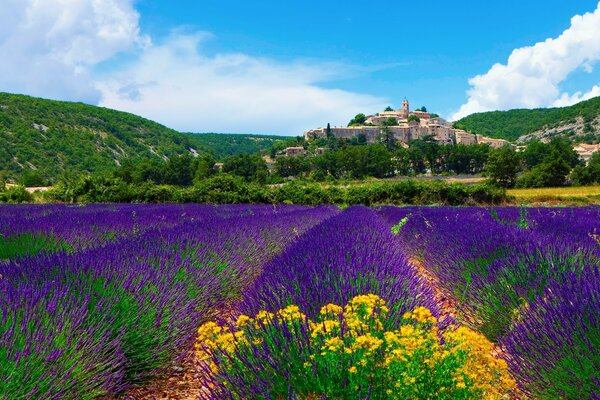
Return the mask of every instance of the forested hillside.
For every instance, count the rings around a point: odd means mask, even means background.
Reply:
[[[84,104],[48,100],[21,95],[0,93],[0,179],[20,181],[24,180],[34,184],[52,183],[65,173],[105,172],[113,170],[125,160],[166,160],[172,157],[187,154],[194,156],[209,152],[217,159],[233,154],[253,153],[269,147],[277,137],[268,137],[245,135],[197,134],[181,133],[154,122],[132,114]]]
[[[191,139],[195,142],[200,143],[202,147],[211,151],[217,160],[222,160],[226,157],[241,154],[251,154],[270,150],[275,142],[282,142],[292,138],[285,136],[261,135],[227,134],[219,133],[207,133],[197,134],[194,133],[186,135],[193,137]]]
[[[473,114],[455,122],[455,127],[494,138],[499,138],[514,141],[525,135],[531,135],[520,140],[551,136],[561,135],[569,137],[578,137],[579,141],[585,141],[592,142],[596,141],[600,130],[600,96],[568,107],[531,109],[518,109],[507,111],[500,111],[486,112]]]

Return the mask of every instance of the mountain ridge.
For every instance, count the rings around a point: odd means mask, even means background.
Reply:
[[[510,141],[522,143],[534,139],[548,139],[555,136],[565,136],[576,141],[598,141],[600,137],[600,96],[570,106],[562,107],[527,109],[517,109],[505,111],[492,111],[472,114],[455,122],[454,127],[493,138],[505,139]]]

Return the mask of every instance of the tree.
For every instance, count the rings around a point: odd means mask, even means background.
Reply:
[[[339,143],[335,135],[333,134],[329,123],[328,123],[326,131],[327,140],[327,144],[330,150],[335,150],[339,147]]]
[[[398,124],[397,119],[393,117],[389,117],[384,121],[383,121],[382,125],[385,126],[394,126]]]
[[[275,171],[282,177],[286,177],[299,176],[310,171],[311,167],[310,162],[304,157],[278,157],[275,162]]]
[[[600,184],[600,151],[594,153],[588,162],[586,166],[579,165],[572,171],[571,175],[574,184],[579,185],[585,185]]]
[[[545,158],[543,162],[525,173],[518,179],[517,184],[518,187],[552,187],[563,186],[571,169],[568,162],[564,159],[559,151],[554,148],[551,153]]]
[[[396,149],[397,145],[394,134],[391,130],[388,125],[384,123],[380,130],[379,141],[389,152],[392,152]]]
[[[486,164],[485,165],[485,171],[493,182],[501,186],[509,188],[515,186],[517,175],[520,170],[520,158],[517,152],[508,146],[501,147],[503,148],[491,150]]]
[[[420,122],[420,118],[418,116],[414,115],[409,115],[408,120],[408,122],[413,122],[411,121]]]
[[[423,105],[420,109],[420,111],[425,112],[427,112],[427,108],[424,106]]]
[[[46,186],[47,182],[44,178],[40,171],[36,170],[27,170],[21,175],[20,182],[23,186],[28,187],[33,187]]]
[[[388,112],[393,111],[393,108],[391,106],[387,106],[384,111]]]
[[[550,146],[540,141],[535,140],[530,142],[522,153],[522,158],[525,165],[528,169],[530,169],[542,163],[543,161],[550,152]]]
[[[223,168],[223,172],[230,173],[242,177],[247,181],[254,181],[264,183],[268,174],[268,170],[265,161],[258,154],[252,155],[244,154],[227,158],[224,162]]]
[[[208,178],[216,173],[215,166],[216,161],[212,154],[205,154],[195,159],[193,164],[194,178],[193,176],[194,183],[198,183],[198,182]]]
[[[359,113],[349,122],[348,126],[352,126],[361,125],[365,124],[366,118],[365,114],[361,113]]]

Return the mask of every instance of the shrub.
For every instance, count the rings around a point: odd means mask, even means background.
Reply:
[[[28,203],[33,201],[33,196],[22,186],[14,186],[7,189],[0,188],[0,203]]]
[[[448,399],[499,398],[515,388],[515,381],[508,375],[506,362],[491,356],[492,344],[481,335],[467,328],[460,328],[440,335],[436,320],[426,308],[418,307],[404,315],[401,325],[387,331],[384,326],[388,310],[386,302],[374,294],[354,296],[345,307],[329,304],[323,307],[315,320],[306,317],[297,306],[291,305],[274,313],[261,311],[253,318],[243,315],[239,316],[235,324],[221,326],[211,322],[200,327],[197,347],[200,358],[208,362],[205,386],[210,388],[209,398],[361,398],[390,399],[425,398]]]

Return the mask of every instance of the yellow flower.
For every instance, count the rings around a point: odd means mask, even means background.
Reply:
[[[357,372],[357,370],[356,366],[353,366],[349,368],[348,371],[353,374]]]
[[[311,337],[315,338],[321,334],[331,333],[335,333],[340,326],[339,321],[331,320],[325,320],[321,322],[323,323],[316,324],[312,326],[311,333]]]
[[[344,343],[340,338],[336,336],[336,337],[329,338],[325,340],[324,346],[322,347],[323,351],[324,349],[328,349],[330,351],[337,351],[342,348],[343,348],[344,344]]]
[[[252,322],[252,320],[251,318],[243,314],[239,316],[236,321],[236,327],[240,329],[243,328]]]
[[[285,308],[278,311],[277,316],[281,318],[287,322],[292,322],[296,320],[305,320],[306,316],[300,312],[299,307],[295,305],[290,305]]]
[[[336,316],[342,313],[343,312],[343,308],[337,305],[333,304],[327,304],[321,308],[320,313],[322,315],[332,315]]]
[[[429,309],[424,307],[420,306],[415,308],[412,312],[406,312],[403,316],[404,319],[413,319],[421,323],[431,323],[433,324],[437,322],[437,318],[433,317]]]
[[[383,344],[382,340],[378,338],[373,336],[369,333],[361,336],[357,336],[354,343],[352,345],[353,350],[361,349],[366,351],[370,353],[376,350]]]

